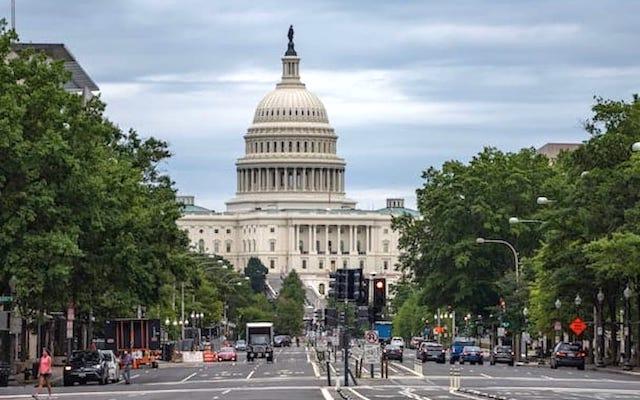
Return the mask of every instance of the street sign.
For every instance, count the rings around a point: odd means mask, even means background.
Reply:
[[[434,329],[434,333],[437,334],[443,334],[444,332],[444,328],[441,326],[436,326]]]
[[[370,330],[365,332],[364,337],[367,343],[373,344],[377,344],[379,341],[378,332],[373,330]]]
[[[555,321],[554,326],[554,330],[557,331],[561,331],[562,329],[562,325],[560,321]]]
[[[505,331],[506,331],[504,327],[498,327],[497,330],[497,336],[500,337],[505,337]]]
[[[8,296],[2,295],[4,296],[0,296],[0,303],[12,302],[13,301],[13,297],[12,296]]]
[[[586,330],[587,326],[585,322],[581,319],[578,317],[573,320],[569,326],[572,331],[578,336],[579,336]]]
[[[381,348],[379,345],[367,344],[364,348],[363,364],[376,364],[381,362]]]

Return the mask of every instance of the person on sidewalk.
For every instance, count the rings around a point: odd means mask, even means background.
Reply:
[[[124,368],[124,373],[123,373],[125,381],[125,384],[130,384],[131,376],[131,371],[133,360],[133,359],[130,353],[126,351],[124,351],[124,355],[122,361]]]
[[[49,352],[46,348],[43,348],[41,357],[39,361],[38,375],[39,381],[38,386],[36,387],[32,396],[34,399],[38,399],[38,395],[45,384],[46,384],[48,392],[48,398],[51,398],[52,394],[51,382],[52,368],[52,359]]]

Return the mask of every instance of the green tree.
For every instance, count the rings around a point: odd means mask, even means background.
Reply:
[[[251,257],[248,261],[247,265],[244,271],[245,276],[249,277],[252,289],[256,293],[263,293],[265,290],[265,283],[266,277],[268,270],[264,265],[260,259],[256,257]]]
[[[404,338],[410,338],[414,336],[422,336],[422,333],[425,326],[425,319],[429,319],[428,316],[434,314],[421,304],[421,294],[419,291],[415,290],[407,297],[398,310],[393,320],[393,332],[394,336],[400,336]]]
[[[277,332],[286,333],[296,335],[300,333],[303,327],[305,296],[304,288],[298,274],[292,270],[283,281],[282,287],[276,300],[275,307],[275,328]]]

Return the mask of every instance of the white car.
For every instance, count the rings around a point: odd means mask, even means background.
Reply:
[[[390,345],[394,345],[399,346],[402,348],[404,348],[405,344],[404,339],[401,337],[392,337],[391,342],[390,340]]]
[[[110,382],[117,383],[120,379],[120,371],[119,360],[116,356],[112,350],[98,350],[103,356],[107,364],[108,372],[108,378]]]

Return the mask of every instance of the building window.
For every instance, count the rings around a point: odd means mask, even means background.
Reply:
[[[275,227],[270,227],[270,233],[275,233]]]
[[[269,244],[270,248],[270,252],[275,252],[276,241],[275,240],[271,240]]]
[[[219,253],[220,249],[220,242],[216,240],[215,242],[214,240],[214,253]]]
[[[383,261],[383,268],[384,270],[388,270],[388,261]]]
[[[360,260],[359,263],[359,267],[363,269],[364,269],[364,260]]]
[[[325,284],[321,283],[318,286],[318,290],[321,295],[324,295],[325,293]]]
[[[345,251],[344,241],[342,239],[340,242],[340,253],[344,253]]]
[[[383,231],[384,234],[388,234],[388,228],[385,228]]]
[[[319,269],[323,269],[324,265],[322,260],[320,260],[319,263],[318,267]]]
[[[203,239],[200,239],[198,242],[198,252],[200,253],[204,253],[205,251],[205,244]]]
[[[231,233],[231,229],[226,229],[226,233],[229,234]]]
[[[252,244],[253,250],[251,251],[256,252],[257,249],[256,242],[255,240],[252,240]]]
[[[214,229],[214,233],[217,234],[219,233],[219,231],[216,227],[216,229]]]
[[[316,242],[316,252],[320,253],[320,242],[318,239]]]
[[[273,260],[270,260],[270,269],[275,269],[275,260],[271,259]]]
[[[362,252],[361,251],[361,243],[358,239],[356,248],[358,253]]]
[[[343,268],[347,268],[348,266],[348,262],[345,258],[345,260],[343,260]]]
[[[204,232],[203,228],[202,230],[201,228],[199,231],[200,234],[203,234]]]
[[[299,251],[300,253],[304,253],[304,245],[302,240],[300,240],[298,246]]]
[[[336,262],[335,260],[331,260],[330,263],[332,272],[333,271],[335,271],[336,266]]]
[[[230,253],[231,251],[231,247],[232,243],[231,241],[227,241],[225,244],[226,249],[225,249],[227,253]]]
[[[383,244],[383,251],[384,253],[388,253],[389,251],[389,243],[388,241],[384,241]]]
[[[307,269],[307,260],[302,260],[302,269]]]
[[[332,241],[329,240],[328,243],[328,248],[329,252],[332,252],[333,248],[332,250],[333,244],[332,246]]]

